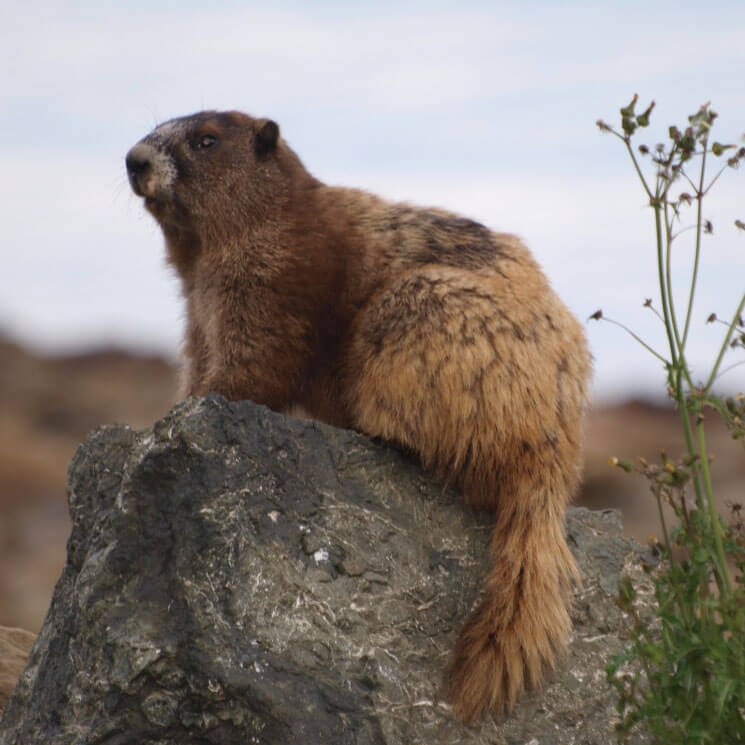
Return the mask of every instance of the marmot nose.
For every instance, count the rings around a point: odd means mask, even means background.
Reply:
[[[135,145],[126,155],[125,162],[128,173],[132,176],[136,176],[144,173],[151,166],[148,154],[145,149],[139,145]]]
[[[133,190],[138,196],[144,196],[143,189],[144,184],[143,180],[151,170],[152,164],[150,159],[151,149],[147,146],[140,143],[132,148],[126,155],[125,162],[130,183]]]

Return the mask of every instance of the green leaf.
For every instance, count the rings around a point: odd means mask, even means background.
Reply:
[[[632,135],[637,127],[637,125],[633,118],[629,116],[624,116],[622,119],[622,127],[624,131],[628,136]]]
[[[631,101],[627,106],[620,109],[621,116],[624,118],[634,117],[634,112],[635,106],[638,100],[638,95],[635,93]]]
[[[646,127],[649,125],[650,117],[652,111],[654,108],[656,102],[652,101],[646,110],[641,114],[636,117],[636,121],[638,125],[642,127]]]
[[[711,150],[714,155],[718,157],[725,151],[730,149],[734,149],[736,146],[732,144],[724,145],[718,142],[714,142],[711,147]]]

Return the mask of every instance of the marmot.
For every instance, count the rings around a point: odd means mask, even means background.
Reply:
[[[494,509],[496,518],[484,595],[467,620],[456,643],[447,678],[448,694],[458,718],[468,722],[488,710],[503,714],[526,688],[537,687],[567,641],[569,588],[578,571],[565,539],[565,509],[579,482],[581,458],[581,430],[590,364],[583,330],[554,292],[529,252],[517,238],[445,211],[389,202],[360,190],[327,186],[313,177],[280,135],[277,123],[238,112],[209,111],[167,121],[135,145],[125,157],[130,183],[164,231],[168,259],[180,276],[187,307],[184,395],[218,392],[230,399],[250,399],[284,413],[301,406],[312,417],[392,442],[416,452],[425,466],[460,489],[468,505]]]

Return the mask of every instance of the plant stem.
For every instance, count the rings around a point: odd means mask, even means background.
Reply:
[[[729,366],[723,370],[717,375],[717,379],[721,377],[733,369],[740,366],[745,365],[745,359]]]
[[[655,494],[657,504],[660,523],[662,528],[665,545],[669,553],[670,562],[675,564],[672,551],[674,551],[670,540],[664,515],[662,505],[662,499],[659,493]]]
[[[630,144],[630,139],[627,137],[621,137],[629,153],[638,176],[651,203],[654,201],[655,197],[649,188]]]
[[[708,380],[703,390],[707,395],[716,377],[724,355],[730,342],[732,334],[742,314],[745,307],[745,295],[744,293],[729,326],[715,363]]]
[[[611,318],[603,316],[600,320],[613,324],[621,328],[625,331],[666,366],[669,366],[670,362],[657,352],[629,328],[625,325]]]
[[[689,456],[694,457],[700,457],[694,443],[689,414],[683,395],[680,371],[678,371],[676,382],[676,399],[681,418],[687,448]],[[698,509],[704,510],[703,497],[698,469],[693,469],[693,482],[696,495],[696,502]]]
[[[659,282],[660,291],[664,320],[665,327],[672,360],[671,364],[674,369],[677,369],[677,349],[672,328],[672,324],[669,307],[669,299],[667,295],[667,287],[665,279],[663,236],[661,220],[662,220],[662,209],[656,198],[652,203],[655,215],[655,222],[657,249]]]
[[[712,533],[714,537],[715,547],[715,554],[717,569],[726,590],[726,594],[730,595],[732,591],[731,582],[725,556],[723,542],[720,519],[714,501],[707,452],[703,420],[699,420],[696,425],[699,454],[701,459],[700,463],[705,487]]]
[[[669,219],[668,204],[666,197],[664,203],[665,239],[665,269],[666,291],[670,310],[671,328],[680,359],[682,359],[684,354],[684,342],[681,342],[675,310],[675,306],[673,296],[671,272],[672,236],[672,227]],[[682,369],[689,383],[690,379],[687,373],[687,366],[683,366]]]
[[[683,345],[685,345],[689,331],[699,266],[702,230],[702,206],[704,194],[704,183],[706,159],[707,150],[706,149],[707,138],[704,142],[704,150],[701,164],[699,184],[696,191],[697,207],[696,239],[693,271],[683,336]]]

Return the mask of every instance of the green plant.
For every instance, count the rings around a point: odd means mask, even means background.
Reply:
[[[608,680],[618,693],[618,742],[624,742],[636,725],[644,722],[658,744],[745,743],[745,529],[740,505],[733,505],[728,520],[717,513],[711,479],[712,459],[707,449],[705,422],[709,411],[719,412],[736,440],[745,436],[745,400],[742,395],[722,399],[712,392],[729,349],[745,349],[744,293],[726,327],[718,353],[703,383],[696,383],[687,355],[704,234],[713,231],[703,212],[704,200],[725,169],[737,167],[745,158],[745,148],[713,141],[710,134],[717,114],[706,104],[688,119],[687,127],[669,127],[669,141],[652,147],[632,144],[639,129],[647,127],[655,104],[636,114],[637,95],[628,106],[622,108],[620,130],[598,120],[599,129],[615,136],[624,144],[647,196],[654,220],[660,300],[659,311],[650,299],[644,303],[664,324],[668,350],[659,352],[626,327],[597,311],[591,318],[607,320],[623,327],[665,366],[668,392],[679,413],[686,444],[686,453],[676,461],[663,454],[659,465],[640,459],[638,465],[612,458],[611,463],[628,471],[637,470],[648,479],[659,509],[662,537],[656,547],[661,561],[650,570],[657,604],[650,618],[639,615],[636,589],[628,578],[622,585],[618,603],[631,617],[630,647],[607,667]],[[675,296],[670,262],[675,244],[687,227],[681,223],[693,210],[693,254],[689,285],[679,306]],[[672,505],[676,520],[669,526],[662,508],[663,502]],[[707,169],[713,161],[719,166],[707,182]],[[745,223],[737,219],[735,227],[745,230]],[[713,313],[707,321],[719,322]]]

